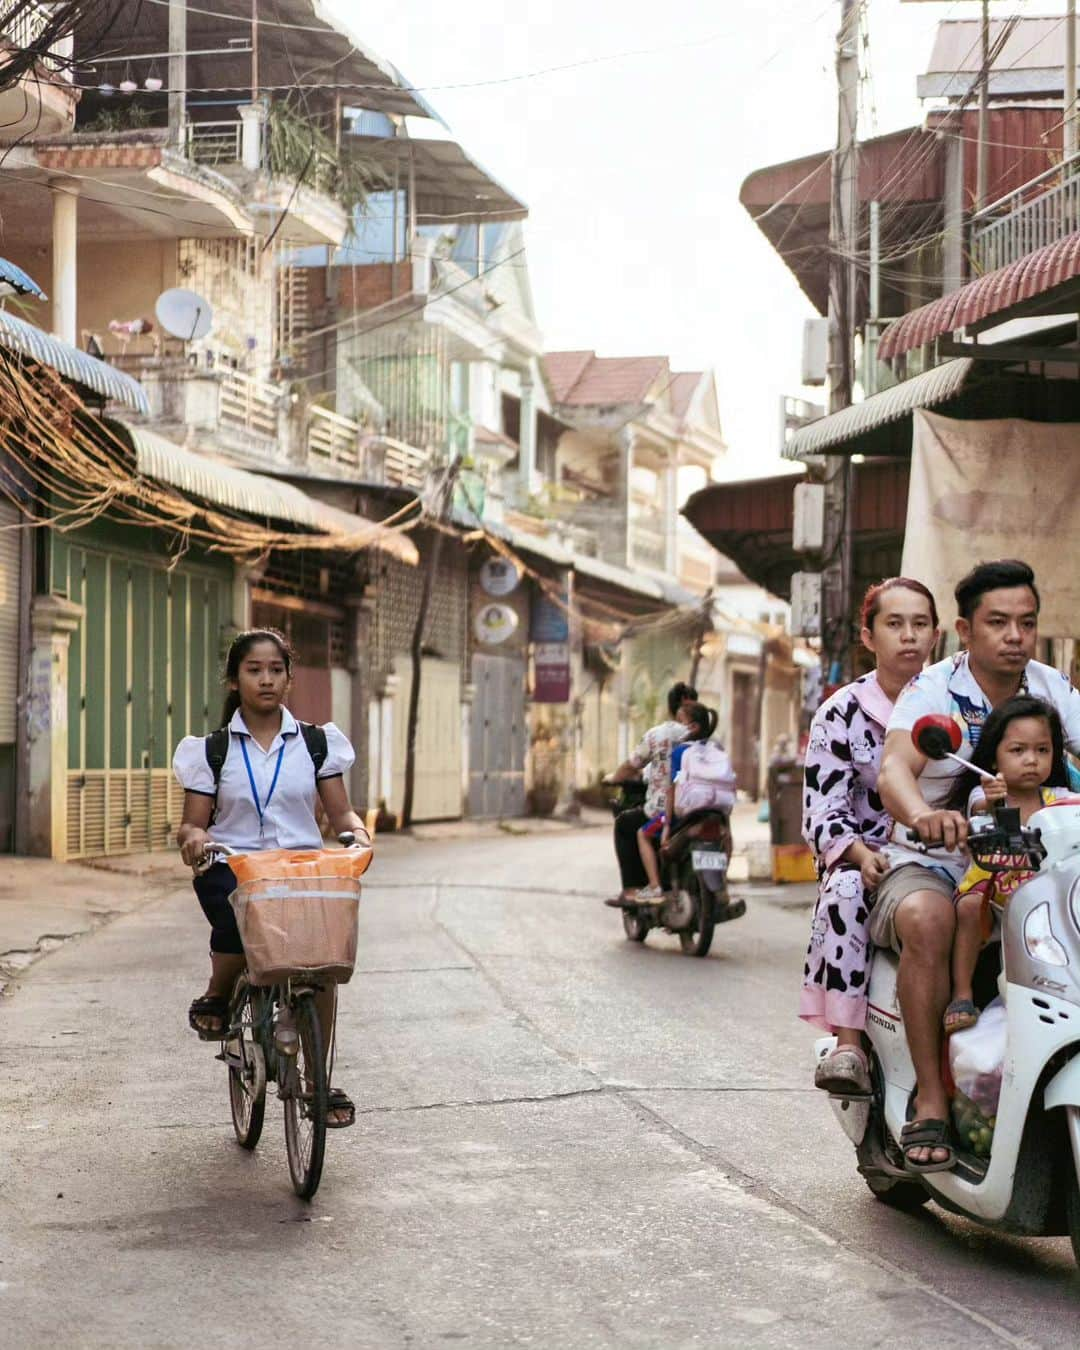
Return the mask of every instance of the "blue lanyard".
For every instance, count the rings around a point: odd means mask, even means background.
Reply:
[[[264,838],[264,818],[265,812],[268,808],[276,786],[281,767],[285,747],[284,738],[278,753],[277,760],[271,784],[265,802],[261,805],[259,798],[251,765],[246,745],[246,736],[239,736],[240,742],[253,800],[259,819],[259,830],[260,838]]]

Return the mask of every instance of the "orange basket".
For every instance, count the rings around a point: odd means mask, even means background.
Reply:
[[[350,981],[356,960],[361,875],[371,863],[371,848],[324,851],[273,850],[229,857],[227,861],[239,884],[230,897],[245,952],[249,977],[254,985],[270,985],[291,977],[308,975],[339,984]]]

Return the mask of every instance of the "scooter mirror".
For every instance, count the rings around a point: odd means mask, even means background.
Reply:
[[[915,722],[911,732],[912,740],[921,753],[934,760],[942,760],[958,751],[962,742],[961,732],[957,724],[950,716],[943,714],[929,714],[921,717]]]

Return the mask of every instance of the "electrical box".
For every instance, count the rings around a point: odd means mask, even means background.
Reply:
[[[791,610],[791,631],[793,635],[805,637],[819,637],[821,632],[822,573],[798,572],[792,575]]]
[[[825,541],[825,486],[819,483],[800,482],[794,488],[792,544],[796,553],[823,552]]]
[[[802,366],[802,384],[810,386],[822,386],[826,384],[828,367],[828,346],[829,320],[822,318],[806,319],[803,330]]]

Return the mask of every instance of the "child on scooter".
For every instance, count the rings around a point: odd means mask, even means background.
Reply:
[[[968,816],[980,815],[1002,805],[1018,808],[1024,826],[1035,811],[1069,794],[1060,716],[1046,701],[1021,693],[993,710],[985,722],[971,758],[973,764],[996,775],[993,780],[980,779],[972,788],[973,774],[967,774],[957,787],[957,798],[969,791]],[[942,1020],[946,1036],[973,1026],[980,1016],[972,997],[972,982],[978,956],[993,927],[991,904],[1003,908],[1012,894],[1034,874],[1020,857],[1014,870],[990,873],[972,861],[956,890],[956,933],[952,957],[952,997]]]
[[[663,899],[664,893],[661,882],[658,854],[654,840],[659,836],[661,849],[666,846],[673,828],[679,828],[674,812],[675,782],[680,770],[683,757],[690,743],[710,740],[718,720],[716,712],[700,703],[692,703],[685,710],[686,734],[684,740],[672,747],[670,780],[667,787],[666,810],[654,816],[638,831],[638,845],[643,866],[650,884],[634,893],[633,898],[636,903],[655,903]]]

